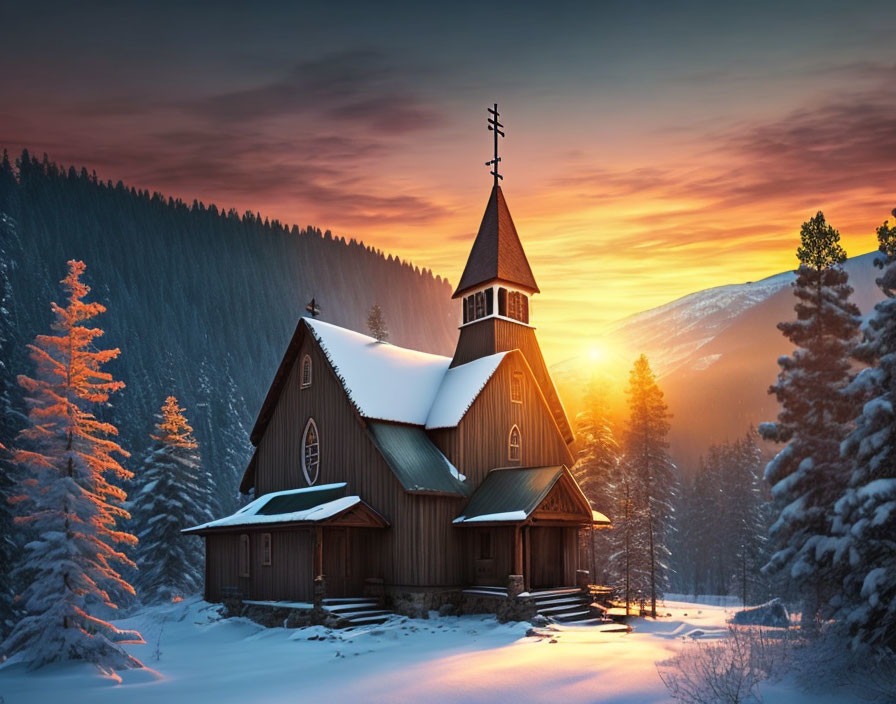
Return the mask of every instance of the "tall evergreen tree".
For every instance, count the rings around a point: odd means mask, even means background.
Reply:
[[[209,474],[202,467],[197,442],[176,398],[170,395],[162,406],[155,432],[151,436],[154,444],[144,461],[133,506],[134,522],[139,540],[136,560],[139,570],[136,582],[139,597],[145,603],[166,601],[200,592],[203,583],[202,552],[199,538],[180,534],[182,529],[204,523],[212,519],[212,483]]]
[[[28,528],[32,538],[25,546],[31,581],[23,592],[24,614],[1,647],[7,652],[25,651],[28,663],[36,667],[55,660],[85,659],[104,669],[136,667],[141,665],[120,647],[119,642],[139,638],[139,634],[119,631],[93,614],[98,607],[115,608],[115,594],[133,592],[133,588],[118,575],[113,564],[132,564],[116,546],[134,544],[137,538],[116,528],[116,522],[129,516],[121,505],[127,496],[114,482],[132,476],[115,458],[129,456],[111,437],[118,433],[114,425],[97,419],[92,411],[124,386],[101,367],[118,356],[118,349],[96,350],[94,344],[104,331],[84,325],[106,309],[100,303],[83,301],[90,289],[79,279],[86,268],[82,262],[69,261],[69,273],[62,282],[68,298],[65,308],[52,303],[55,320],[52,335],[38,335],[29,349],[37,371],[35,378],[23,376],[19,379],[27,394],[29,425],[20,434],[14,460],[26,476],[13,500],[24,509],[17,521]]]
[[[576,437],[579,449],[576,463],[571,470],[586,497],[594,508],[606,514],[613,521],[616,501],[614,499],[620,450],[612,428],[603,390],[592,381],[585,392],[583,410],[576,415]],[[607,568],[611,550],[611,531],[601,530],[583,532],[583,546],[590,556],[594,571],[592,578],[596,583],[605,583],[608,578]]]
[[[877,283],[886,297],[875,308],[866,328],[865,340],[856,350],[856,357],[871,366],[862,372],[853,385],[856,393],[866,400],[852,432],[842,446],[843,457],[853,459],[849,485],[836,506],[837,519],[835,527],[837,538],[833,543],[835,561],[845,573],[842,591],[837,601],[853,636],[853,647],[867,646],[896,650],[896,264],[896,226],[891,228],[886,220],[877,231],[881,255],[874,264],[884,270]]]
[[[761,424],[759,433],[767,440],[787,444],[767,466],[764,477],[771,486],[777,516],[769,531],[775,550],[767,567],[768,572],[786,571],[802,596],[804,625],[812,626],[821,606],[827,601],[832,581],[830,559],[824,555],[824,547],[830,536],[835,501],[843,494],[849,471],[838,449],[848,433],[855,414],[855,403],[845,390],[851,378],[850,361],[860,324],[859,309],[849,300],[852,290],[841,264],[846,258],[837,230],[828,225],[821,212],[802,225],[797,253],[800,264],[793,287],[796,298],[797,321],[779,323],[778,327],[797,348],[792,355],[778,359],[781,369],[777,383],[770,388],[782,406],[777,422]]]
[[[724,533],[730,542],[730,548],[724,551],[731,554],[733,561],[729,568],[730,582],[736,589],[744,606],[751,603],[751,596],[757,597],[762,594],[764,583],[760,572],[767,558],[767,511],[762,489],[762,455],[756,440],[756,431],[752,428],[744,437],[728,446],[730,459],[723,482],[724,510],[721,514],[729,527]]]
[[[649,590],[649,565],[647,545],[645,539],[645,513],[641,498],[640,483],[634,467],[624,455],[617,464],[614,480],[613,505],[611,516],[613,528],[609,536],[612,551],[608,565],[611,584],[622,593],[627,615],[630,612],[631,604],[636,601],[642,601]]]
[[[627,392],[630,417],[625,440],[626,461],[633,469],[637,484],[637,499],[644,514],[644,534],[647,550],[650,614],[656,618],[656,601],[668,587],[669,573],[668,561],[670,553],[667,545],[673,530],[673,503],[677,490],[677,470],[668,453],[669,412],[646,356],[642,354],[636,361],[630,374]]]

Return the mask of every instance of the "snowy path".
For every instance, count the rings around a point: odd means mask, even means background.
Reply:
[[[500,701],[629,704],[650,704],[670,701],[654,663],[669,658],[687,637],[719,637],[731,612],[723,607],[668,602],[662,612],[673,614],[657,621],[637,620],[632,634],[603,633],[592,627],[563,627],[544,637],[525,637],[529,624],[500,624],[485,616],[450,617],[428,620],[393,619],[389,623],[360,632],[344,632],[315,628],[294,630],[262,628],[246,620],[217,620],[216,608],[198,600],[147,611],[118,625],[140,630],[148,643],[128,648],[156,673],[125,672],[121,684],[98,676],[84,664],[56,666],[32,673],[12,662],[0,669],[0,696],[5,704],[50,701],[141,704],[145,702],[239,704],[254,702],[322,701],[326,704],[345,702],[462,702],[473,704]],[[766,702],[798,702],[785,690],[778,696],[766,696]]]

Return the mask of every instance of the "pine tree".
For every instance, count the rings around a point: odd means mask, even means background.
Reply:
[[[779,323],[778,327],[798,349],[778,360],[781,370],[776,384],[771,387],[781,406],[777,422],[761,424],[759,431],[765,439],[787,444],[767,466],[764,477],[771,486],[777,516],[769,531],[775,550],[766,569],[770,573],[785,571],[803,596],[803,624],[811,628],[823,603],[830,597],[831,565],[823,550],[830,537],[835,501],[842,495],[848,477],[846,464],[840,457],[839,446],[849,432],[855,413],[854,403],[845,391],[851,377],[849,358],[853,350],[860,322],[858,309],[849,299],[853,289],[848,284],[848,275],[840,265],[847,257],[839,242],[839,233],[826,222],[821,212],[801,226],[801,245],[797,252],[800,265],[793,288],[796,299],[797,321]]]
[[[834,544],[836,564],[845,572],[842,592],[837,602],[851,632],[853,647],[866,646],[896,650],[896,264],[896,226],[892,227],[886,222],[876,231],[882,255],[874,263],[884,271],[877,283],[886,298],[876,306],[867,326],[864,342],[856,349],[856,357],[871,366],[862,372],[853,385],[855,392],[867,400],[852,432],[842,446],[843,457],[854,458],[849,484],[842,498],[837,502],[835,531],[838,537]]]
[[[388,340],[389,334],[385,321],[385,318],[379,303],[373,305],[368,314],[367,324],[371,335],[379,342],[384,342]]]
[[[584,397],[584,409],[576,416],[576,435],[579,451],[572,472],[586,497],[594,508],[608,515],[613,521],[615,482],[620,449],[613,432],[603,390],[591,381]],[[592,577],[596,584],[607,581],[606,571],[611,549],[610,531],[602,530],[583,531],[583,547],[589,555],[595,572]]]
[[[96,350],[93,343],[104,331],[84,325],[106,309],[100,303],[83,301],[90,289],[79,279],[86,268],[81,261],[69,261],[69,272],[62,283],[69,299],[65,308],[52,303],[54,335],[38,335],[29,349],[37,369],[36,378],[18,378],[27,394],[29,425],[20,434],[14,460],[25,476],[13,500],[24,510],[15,520],[29,530],[32,537],[25,547],[30,580],[21,597],[25,613],[2,646],[5,652],[24,651],[31,667],[63,659],[85,659],[103,669],[137,667],[141,664],[122,649],[118,643],[139,639],[139,634],[120,631],[91,613],[98,608],[115,608],[115,594],[133,593],[133,589],[116,571],[113,564],[132,564],[116,546],[134,544],[137,538],[116,528],[116,521],[129,518],[121,505],[127,495],[112,482],[132,476],[115,458],[129,456],[111,437],[118,433],[114,425],[97,419],[91,411],[124,386],[101,367],[119,355],[118,349]]]
[[[644,537],[646,533],[643,507],[639,501],[640,496],[638,479],[634,467],[624,456],[617,464],[613,485],[614,486],[611,519],[614,527],[609,536],[612,552],[609,559],[610,582],[623,597],[627,615],[633,601],[642,601],[649,588],[649,566],[647,546]]]
[[[765,564],[767,521],[761,481],[762,458],[760,449],[756,441],[756,431],[752,428],[742,439],[727,446],[730,459],[723,482],[724,502],[723,510],[719,515],[723,516],[728,527],[725,532],[731,542],[725,551],[735,559],[730,568],[730,583],[736,586],[744,606],[750,603],[750,596],[762,591],[764,585],[761,575],[761,568]]]
[[[668,454],[669,412],[646,356],[642,354],[636,361],[630,374],[627,393],[630,417],[625,443],[626,461],[633,469],[636,482],[636,500],[644,514],[644,539],[646,543],[649,574],[648,581],[651,615],[656,618],[656,602],[668,585],[669,574],[668,565],[669,556],[668,541],[673,530],[673,501],[677,492],[677,471]]]
[[[154,445],[148,453],[140,473],[140,485],[133,504],[134,522],[137,527],[139,541],[136,561],[140,570],[136,582],[138,593],[144,603],[167,601],[199,592],[203,584],[202,549],[198,538],[180,534],[182,529],[212,520],[212,484],[210,476],[202,468],[198,447],[183,411],[174,396],[169,396],[162,407],[155,433],[151,435]]]

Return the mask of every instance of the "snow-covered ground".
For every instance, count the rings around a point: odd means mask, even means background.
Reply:
[[[55,702],[101,704],[106,702],[227,703],[318,701],[333,704],[340,702],[563,702],[569,704],[584,702],[647,704],[671,701],[656,669],[656,662],[666,660],[693,639],[725,637],[727,620],[737,606],[667,601],[658,620],[634,619],[632,633],[609,633],[594,627],[554,626],[536,629],[538,635],[527,636],[528,623],[499,624],[489,616],[442,617],[419,621],[396,617],[385,624],[356,631],[333,631],[318,627],[292,630],[263,628],[245,619],[220,619],[217,606],[193,600],[152,609],[116,623],[120,628],[137,628],[147,642],[127,648],[151,670],[123,672],[119,682],[99,675],[85,664],[56,665],[31,672],[13,659],[0,668],[0,703]],[[764,688],[765,702],[796,704],[853,701],[796,694],[792,687],[780,684]]]

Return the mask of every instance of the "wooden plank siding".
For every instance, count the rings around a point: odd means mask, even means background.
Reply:
[[[310,602],[312,598],[311,535],[308,529],[274,530],[253,529],[249,531],[206,535],[206,600],[219,603],[226,590],[237,589],[244,598],[259,600],[285,600]],[[239,576],[239,541],[242,534],[248,535],[250,540],[249,577]],[[271,565],[263,565],[262,536],[265,532],[271,534]]]
[[[536,338],[534,328],[501,318],[486,318],[462,327],[454,357],[451,364],[452,367],[503,351],[520,350],[525,357],[547,401],[552,414],[567,444],[573,445],[575,438],[558,394],[551,378]]]
[[[478,486],[492,468],[509,466],[508,447],[508,436],[514,424],[519,428],[521,436],[521,451],[520,466],[572,465],[574,459],[556,426],[539,390],[539,386],[521,353],[513,353],[506,356],[457,427],[430,431],[430,437],[454,465],[460,469],[474,486]],[[522,374],[522,403],[511,401],[510,384],[514,373]]]
[[[465,501],[460,497],[429,496],[406,493],[374,445],[360,417],[349,400],[341,384],[313,336],[306,333],[279,399],[263,435],[259,440],[256,469],[256,495],[308,486],[301,468],[302,434],[308,419],[313,417],[319,430],[320,473],[316,485],[346,481],[348,495],[358,495],[386,518],[392,527],[366,535],[363,564],[358,552],[351,550],[353,585],[362,584],[366,578],[379,578],[392,585],[417,586],[458,586],[461,578],[460,540],[451,524]],[[309,388],[301,388],[300,369],[305,353],[312,359],[312,382]]]

